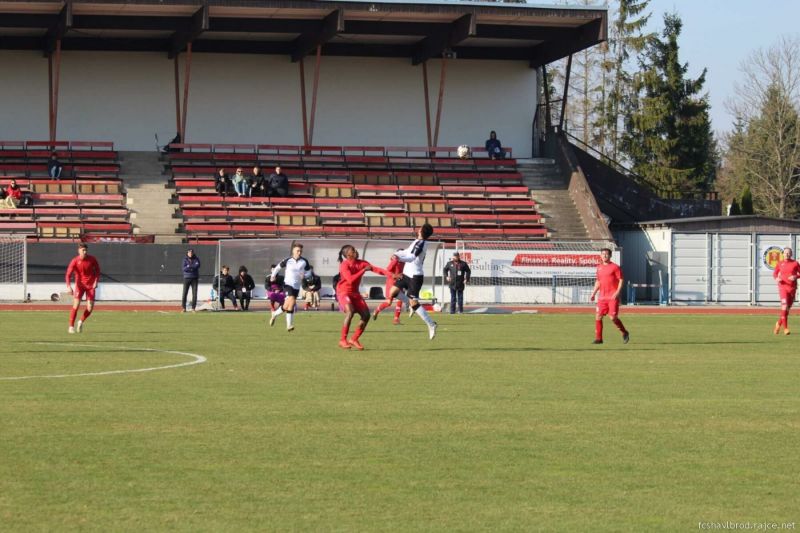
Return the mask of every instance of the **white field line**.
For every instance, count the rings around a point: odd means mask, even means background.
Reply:
[[[51,379],[77,377],[100,376],[121,374],[140,373],[184,367],[203,363],[207,361],[206,357],[201,355],[187,352],[146,348],[126,347],[120,346],[116,348],[146,352],[170,354],[191,357],[192,361],[182,363],[146,368],[83,373],[69,374],[43,375],[8,377],[0,377],[0,381],[14,381],[36,379]],[[38,342],[34,344],[45,345],[95,347],[97,345],[89,344],[82,344],[51,342]]]

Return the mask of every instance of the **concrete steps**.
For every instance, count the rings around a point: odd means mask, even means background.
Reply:
[[[538,210],[545,218],[547,227],[552,240],[589,240],[588,233],[581,220],[580,215],[569,193],[567,180],[562,175],[558,166],[553,159],[535,159],[518,161],[518,170],[522,174],[524,184],[530,188],[532,199],[537,202]]]
[[[163,174],[163,165],[157,152],[120,152],[120,176],[124,183],[126,190],[128,207],[131,212],[131,222],[134,226],[134,232],[140,234],[155,235],[155,242],[160,244],[179,243],[183,242],[185,236],[177,233],[179,220],[174,217],[176,206],[170,203],[173,191],[167,187],[168,177]]]

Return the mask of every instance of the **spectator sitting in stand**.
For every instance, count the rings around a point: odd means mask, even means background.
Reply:
[[[57,179],[61,178],[63,167],[59,161],[57,157],[57,153],[53,152],[48,163],[48,173],[49,177],[53,179]]]
[[[243,311],[249,310],[252,292],[255,287],[254,279],[248,274],[248,269],[244,266],[240,266],[238,275],[234,281],[236,297],[239,301],[240,307]]]
[[[17,184],[16,180],[12,179],[5,191],[5,197],[0,203],[0,208],[5,209],[14,209],[18,207],[22,201],[23,193],[22,189]]]
[[[234,310],[238,310],[238,307],[235,296],[235,288],[234,279],[229,275],[230,270],[227,265],[223,265],[222,269],[219,275],[215,276],[213,283],[213,287],[217,291],[220,304],[222,309],[225,309],[225,298],[229,298],[233,305]]]
[[[314,273],[310,279],[304,278],[302,282],[302,287],[305,292],[304,296],[305,300],[305,310],[309,310],[313,307],[315,310],[319,310],[320,304],[320,300],[321,278]]]
[[[233,177],[233,183],[237,196],[242,197],[248,197],[250,194],[250,188],[248,179],[244,175],[241,167],[238,167]]]
[[[288,177],[281,172],[281,167],[276,165],[274,173],[270,175],[267,192],[268,196],[284,197],[288,196],[289,184]]]
[[[255,166],[252,171],[252,175],[250,177],[250,195],[263,197],[267,196],[268,180],[261,170],[259,166]]]
[[[487,152],[490,159],[501,159],[505,158],[505,152],[502,147],[500,140],[497,139],[497,135],[495,131],[490,131],[490,137],[485,143],[485,148]]]
[[[216,177],[215,175],[215,191],[220,195],[224,197],[234,193],[234,189],[233,184],[228,174],[226,173],[224,168],[220,168]]]

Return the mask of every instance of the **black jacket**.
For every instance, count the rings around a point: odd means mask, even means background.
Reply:
[[[234,279],[234,286],[237,292],[243,292],[243,288],[244,290],[251,291],[255,288],[255,284],[253,278],[248,274],[244,274],[243,277],[239,275]]]
[[[278,174],[274,173],[269,176],[269,186],[270,190],[279,190],[288,191],[289,185],[288,177],[282,173]]]
[[[304,278],[302,282],[302,288],[306,291],[319,291],[321,287],[321,279],[317,274],[313,274],[311,279]]]
[[[222,294],[227,294],[234,290],[235,286],[233,277],[229,275],[224,275],[221,273],[215,277],[213,283],[213,288]]]
[[[463,290],[465,286],[465,281],[469,281],[471,274],[470,269],[466,262],[460,260],[457,262],[449,261],[444,269],[444,277],[451,289],[459,290]]]
[[[215,177],[215,189],[218,194],[223,195],[232,194],[234,190],[233,184],[228,174],[224,174],[224,175],[220,177],[218,173]]]

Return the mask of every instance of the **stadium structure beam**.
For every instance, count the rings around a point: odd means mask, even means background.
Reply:
[[[60,81],[61,51],[61,40],[57,39],[55,43],[55,48],[54,53],[48,56],[48,80],[49,112],[49,138],[50,142],[54,142],[56,137],[57,129],[58,105]]]
[[[448,25],[446,30],[429,35],[416,46],[412,59],[412,64],[417,65],[431,58],[440,57],[446,52],[468,38],[476,36],[476,18],[474,14],[468,13],[458,18],[452,23]]]
[[[570,77],[571,73],[572,61],[573,54],[569,54],[565,74],[564,86],[561,105],[561,111],[559,119],[559,130],[563,132],[565,117],[566,109],[568,98],[568,93]]]
[[[537,68],[544,65],[589,47],[606,40],[606,18],[605,13],[601,19],[597,19],[582,26],[568,33],[557,40],[548,41],[532,48],[530,58],[530,68]]]
[[[11,13],[2,13],[2,28],[26,28],[47,29],[52,27],[58,23],[59,15],[45,14]]]
[[[191,75],[192,45],[191,41],[186,44],[186,54],[184,68],[184,84],[183,107],[181,118],[181,128],[180,132],[181,136],[181,142],[186,142],[186,127],[188,112],[188,107],[189,91]]]
[[[427,68],[427,62],[423,62],[422,65],[423,78],[424,98],[425,112],[426,122],[427,146],[432,146],[431,125],[430,113],[429,98],[429,90]]]
[[[296,38],[294,42],[294,49],[291,55],[292,62],[297,62],[304,57],[313,51],[329,41],[338,34],[345,31],[344,11],[340,9],[336,9],[319,22],[317,27],[312,31],[305,32]]]
[[[185,49],[188,49],[188,45],[191,43],[205,31],[209,30],[209,9],[208,0],[204,0],[203,5],[192,15],[188,29],[176,32],[172,37],[168,58],[171,59]]]
[[[304,146],[309,146],[313,145],[313,137],[315,118],[321,58],[321,45],[317,47],[312,90],[312,100],[310,118],[310,122],[307,118],[307,97],[305,83],[305,71],[304,58],[299,59],[301,96],[301,105]]]
[[[444,54],[441,61],[440,80],[437,107],[437,109],[433,140],[433,146],[438,146],[438,142],[440,127],[441,116],[443,104],[444,93],[446,78],[446,67],[448,58]]]
[[[48,30],[44,37],[43,52],[45,57],[49,57],[56,51],[56,43],[61,41],[67,32],[72,26],[73,22],[72,7],[72,0],[67,0],[60,12],[54,24]],[[0,21],[0,26],[4,23]]]

